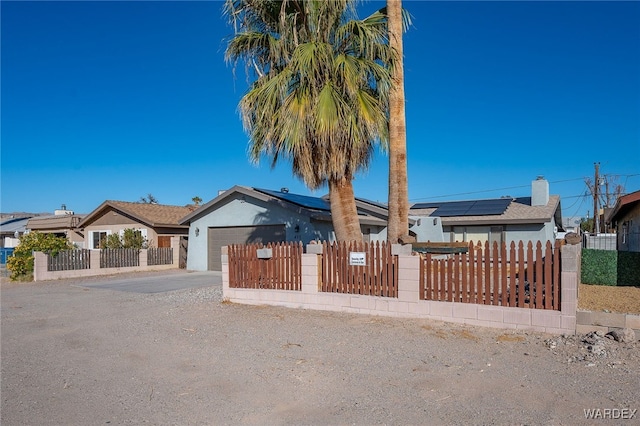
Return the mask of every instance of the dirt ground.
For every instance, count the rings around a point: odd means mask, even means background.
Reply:
[[[539,333],[498,330],[427,321],[223,303],[220,286],[154,294],[140,294],[82,287],[81,283],[60,281],[43,283],[1,284],[1,425],[63,424],[68,425],[110,424],[243,425],[344,425],[554,424],[561,425],[601,424],[585,418],[585,410],[617,410],[636,424],[639,418],[640,358],[638,342],[620,343],[602,336],[552,336]]]
[[[604,311],[620,313],[640,314],[640,287],[626,287],[604,286],[579,284],[578,303],[579,309],[593,311]]]

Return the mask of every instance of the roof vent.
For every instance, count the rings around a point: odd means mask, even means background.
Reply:
[[[285,187],[282,187],[280,191],[280,192],[284,193],[288,193],[289,191],[289,189]]]

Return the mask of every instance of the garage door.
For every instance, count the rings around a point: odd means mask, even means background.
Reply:
[[[238,227],[214,227],[208,229],[208,270],[221,271],[221,247],[233,244],[266,243],[271,242],[281,242],[285,241],[285,224],[279,225],[269,225]]]

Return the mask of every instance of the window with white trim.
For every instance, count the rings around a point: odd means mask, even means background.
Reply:
[[[111,234],[111,231],[91,231],[90,234],[90,248],[93,249],[98,249],[100,248],[100,244],[105,238],[106,240],[107,235]]]

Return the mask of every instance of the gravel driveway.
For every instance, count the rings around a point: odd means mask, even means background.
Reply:
[[[393,319],[358,315],[237,305],[222,302],[221,285],[161,293],[143,294],[84,286],[79,280],[21,284],[1,283],[1,425],[46,425],[155,424],[160,425],[371,424],[589,424],[583,410],[600,409],[630,410],[609,412],[628,416],[640,407],[640,360],[637,342],[622,345],[612,341],[608,355],[581,360],[568,356],[580,349],[580,339],[557,339],[549,346],[550,336],[536,333],[510,332],[420,320]],[[623,424],[639,424],[639,412],[630,420],[618,420]]]

